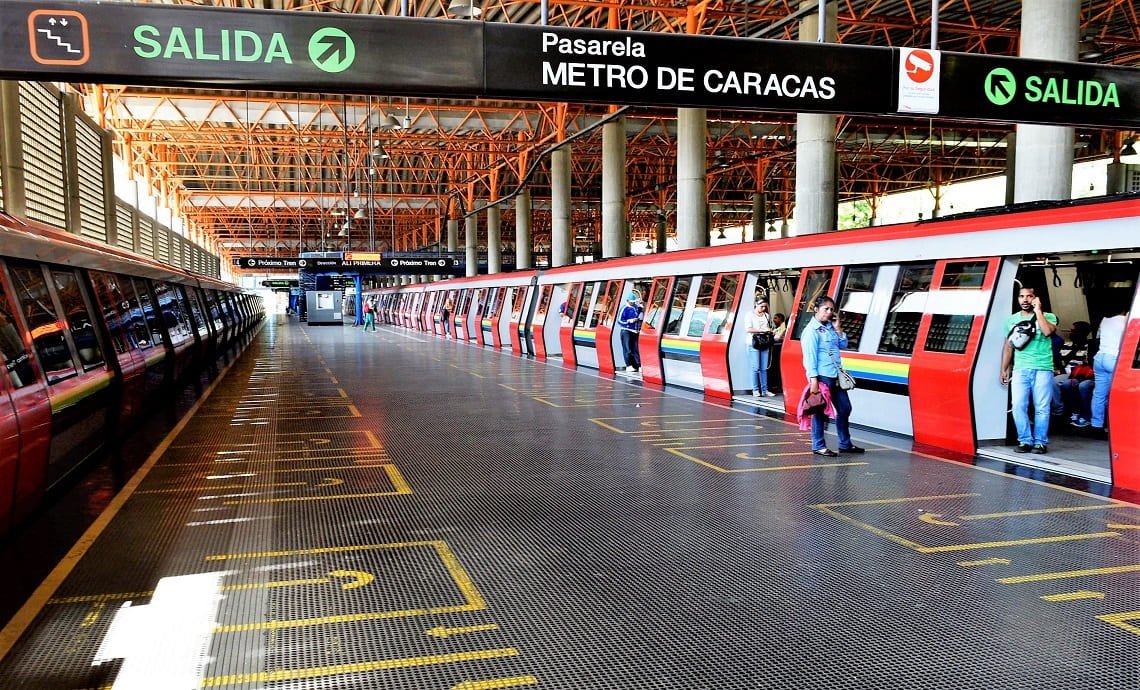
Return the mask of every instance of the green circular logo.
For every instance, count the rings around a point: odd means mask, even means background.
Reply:
[[[985,82],[985,90],[987,99],[995,105],[1002,106],[1013,100],[1017,90],[1017,80],[1011,71],[1005,68],[995,68],[988,73]]]
[[[331,73],[338,73],[347,69],[353,64],[355,57],[355,49],[354,42],[348,34],[341,29],[333,27],[325,27],[315,32],[308,41],[308,55],[314,65],[323,71]]]

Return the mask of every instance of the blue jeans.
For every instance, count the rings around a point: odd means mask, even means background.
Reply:
[[[1020,369],[1013,371],[1011,390],[1012,396],[1012,411],[1018,437],[1018,444],[1048,446],[1048,432],[1053,394],[1053,372],[1049,370]],[[1034,405],[1034,418],[1031,426],[1028,414],[1028,407],[1031,397]]]
[[[628,368],[631,366],[638,370],[642,367],[639,354],[639,333],[625,329],[621,329],[620,336],[625,364]]]
[[[847,392],[839,387],[835,378],[818,376],[819,382],[828,386],[831,398],[836,414],[836,424],[839,449],[845,449],[853,446],[849,430],[849,418],[852,411],[852,406]],[[811,422],[812,444],[813,451],[827,449],[825,435],[830,420],[825,413],[821,412],[813,415]]]
[[[749,346],[748,350],[752,376],[752,390],[763,392],[768,392],[768,369],[771,353],[771,349],[758,350]]]
[[[1091,425],[1102,430],[1106,424],[1108,396],[1114,374],[1117,356],[1113,355],[1098,353],[1094,358],[1093,364],[1095,385],[1093,391],[1092,400]]]

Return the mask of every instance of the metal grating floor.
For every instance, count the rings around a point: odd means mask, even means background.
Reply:
[[[1140,508],[1006,474],[910,454],[856,437],[870,452],[828,461],[811,455],[809,437],[789,423],[640,386],[395,329],[311,328],[281,319],[269,325],[176,437],[54,592],[0,662],[0,688],[400,688],[469,690],[524,687],[578,689],[931,689],[1136,690],[1140,684]]]

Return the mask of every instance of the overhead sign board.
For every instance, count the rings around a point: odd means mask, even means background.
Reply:
[[[880,113],[892,100],[893,49],[784,41],[486,23],[485,31],[487,92],[494,96],[562,101],[643,104],[703,107],[726,107],[804,112]]]
[[[352,92],[411,92],[433,94],[475,93],[482,87],[481,62],[471,56],[482,54],[481,33],[478,22],[447,22],[395,17],[378,18],[365,15],[237,9],[110,2],[0,2],[0,73],[26,79],[30,73],[50,74],[69,81],[107,81],[125,83]]]
[[[456,269],[456,263],[454,259],[445,257],[386,257],[383,261],[383,266],[390,272],[400,274],[421,273],[450,273]]]
[[[940,100],[940,75],[941,55],[940,51],[906,48],[901,48],[898,75],[898,111],[902,113],[912,113],[935,114],[939,112]]]
[[[294,257],[241,256],[233,259],[233,264],[244,269],[259,269],[296,270],[299,266],[298,259]]]

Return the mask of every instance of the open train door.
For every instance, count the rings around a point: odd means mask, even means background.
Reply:
[[[624,281],[620,279],[609,280],[604,290],[604,312],[596,325],[595,338],[595,348],[599,372],[606,374],[615,374],[614,338],[615,334],[615,327],[616,317],[624,307],[625,303],[623,291]]]
[[[639,352],[641,360],[643,381],[664,386],[664,378],[660,347],[662,335],[663,320],[669,306],[668,300],[674,280],[671,276],[655,278],[649,290],[645,313],[639,339]]]
[[[700,347],[700,357],[701,371],[704,382],[704,391],[707,396],[725,399],[732,399],[732,389],[728,365],[728,348],[734,318],[744,282],[744,273],[726,273],[716,276],[712,306],[706,324]]]
[[[1130,316],[1117,361],[1108,402],[1108,422],[1113,488],[1140,493],[1140,425],[1136,424],[1136,412],[1140,407],[1140,290],[1133,298]]]
[[[838,289],[839,266],[804,268],[801,275],[800,286],[795,299],[796,308],[794,314],[789,317],[789,327],[784,339],[780,362],[781,376],[784,386],[784,399],[785,411],[790,414],[796,413],[807,379],[802,365],[803,353],[800,341],[801,334],[814,317],[813,302],[821,296],[835,297]]]
[[[564,366],[573,368],[577,366],[574,342],[574,332],[579,310],[590,306],[580,304],[585,301],[581,299],[584,287],[584,283],[570,283],[566,300],[558,309],[560,313],[559,338]]]

